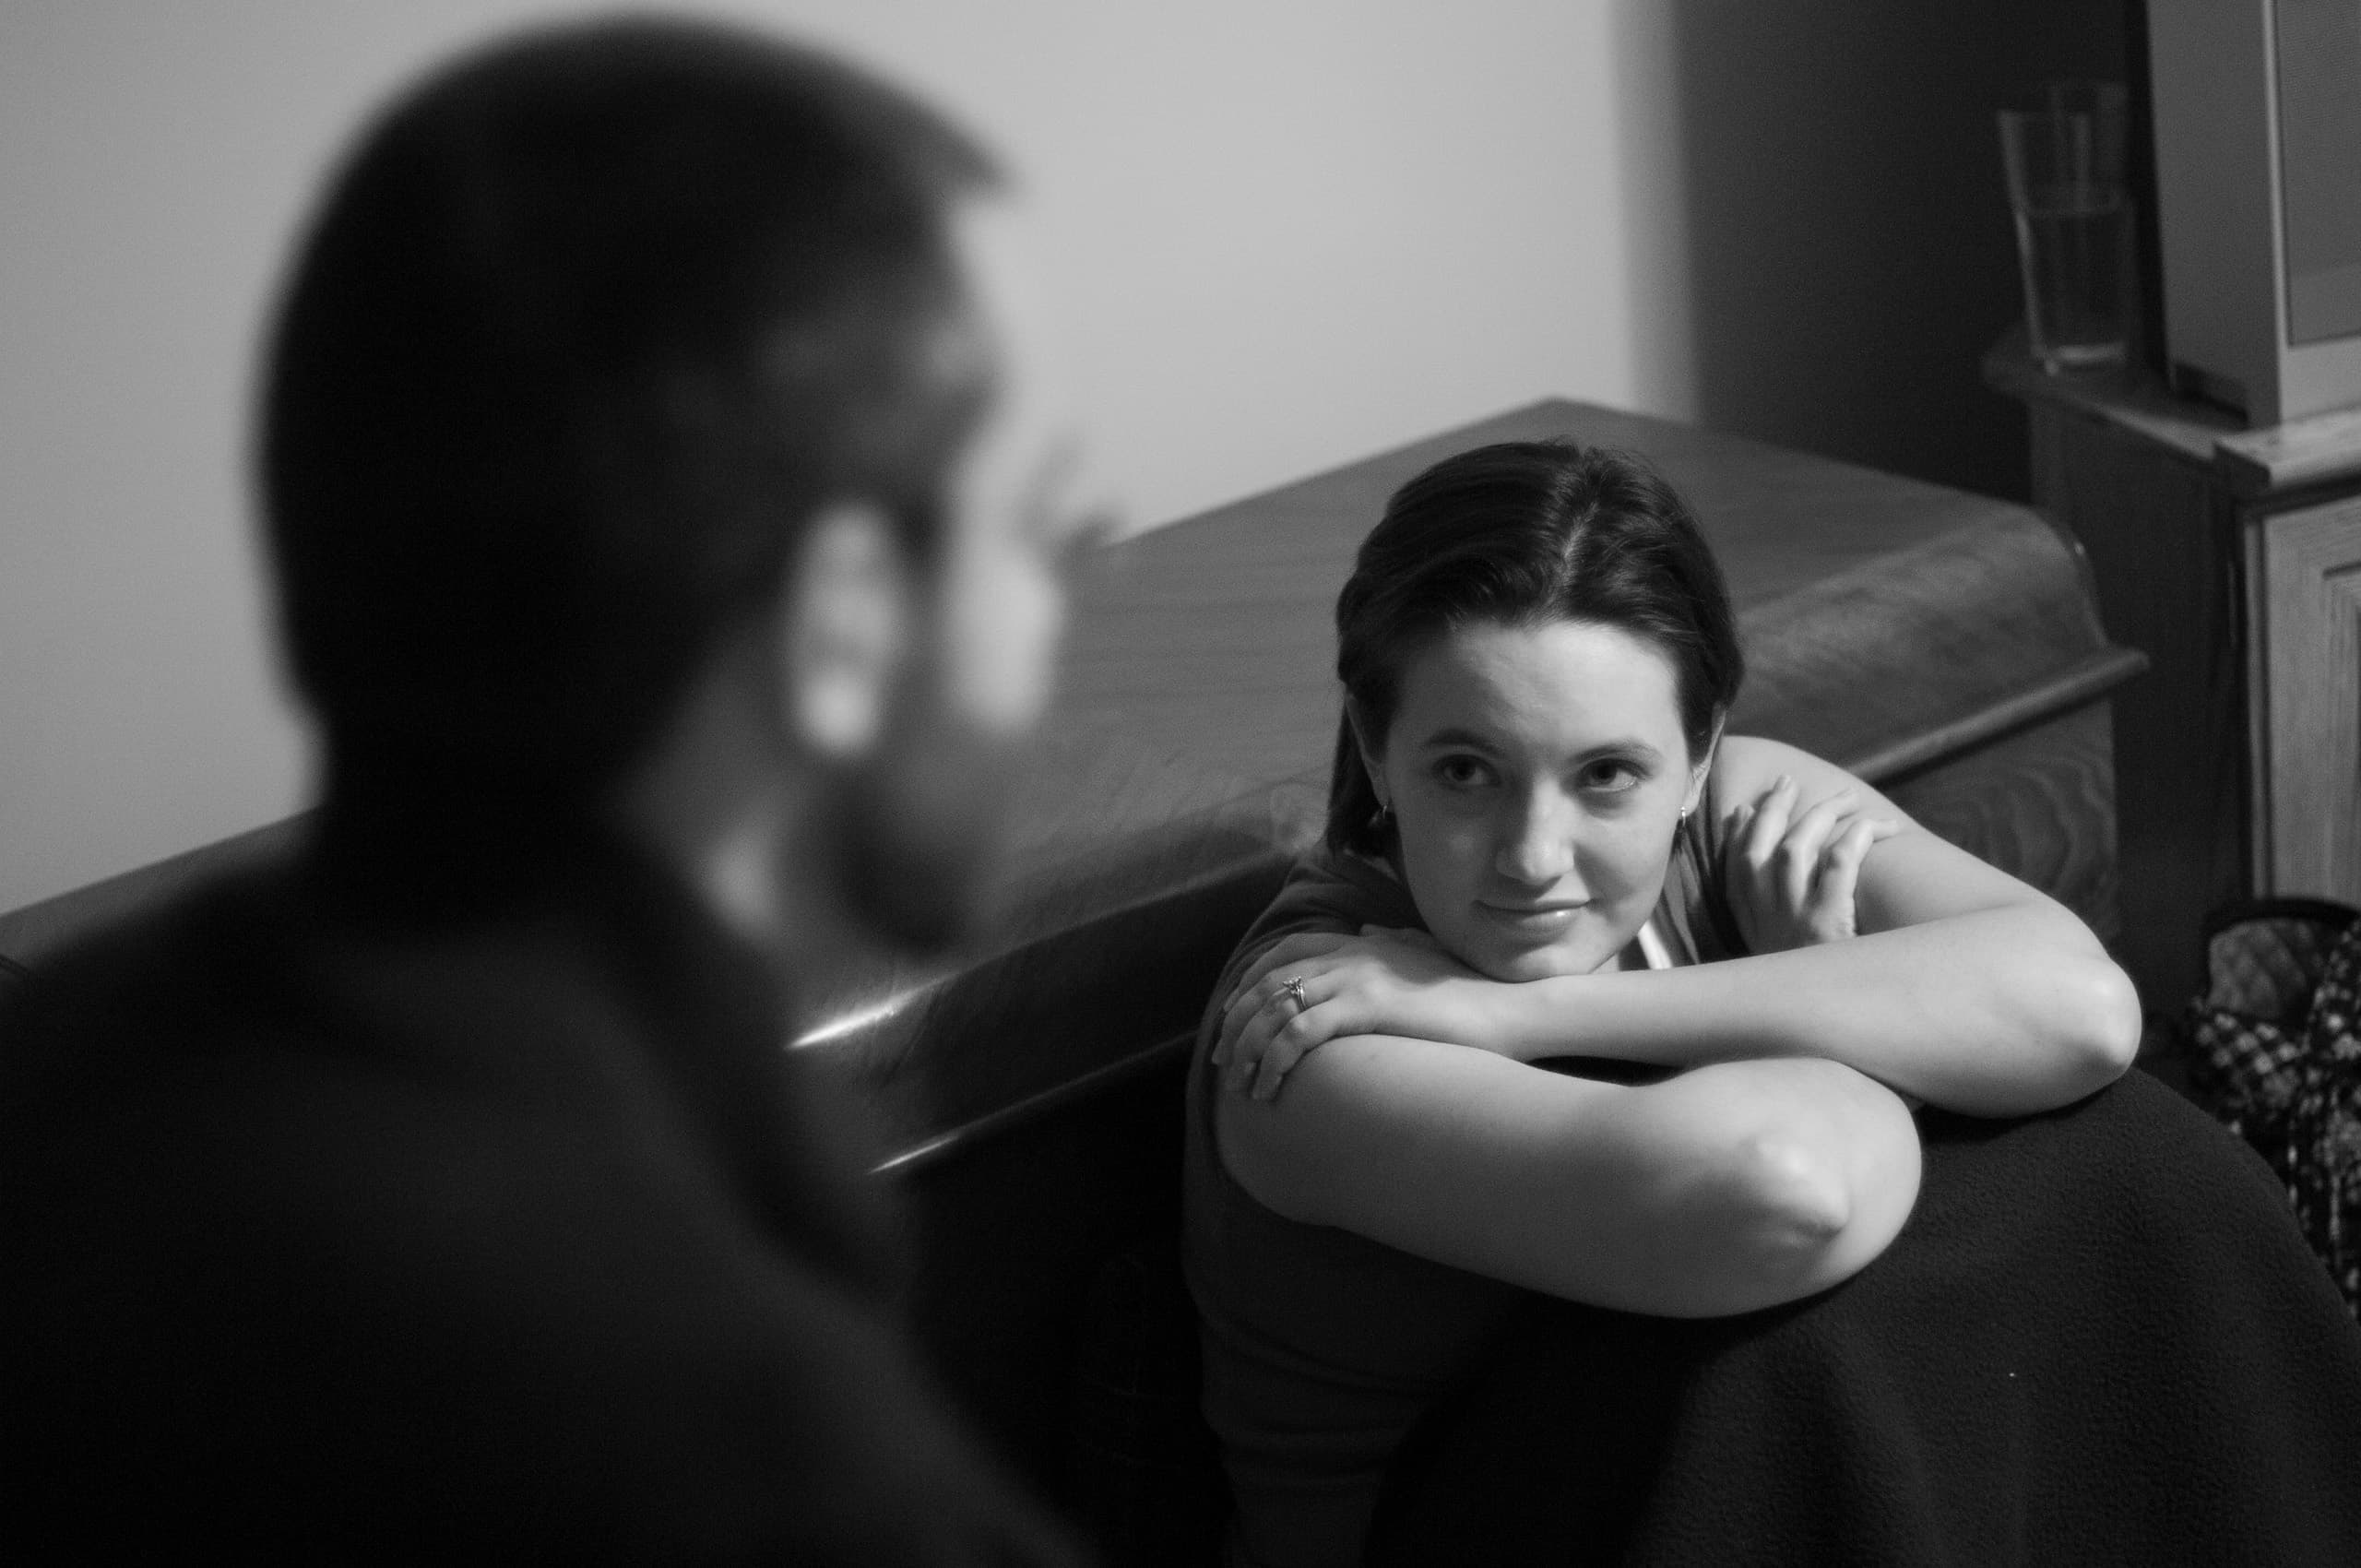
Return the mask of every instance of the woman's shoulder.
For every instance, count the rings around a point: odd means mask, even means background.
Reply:
[[[1300,853],[1290,866],[1279,890],[1249,932],[1240,946],[1258,946],[1286,935],[1307,931],[1335,931],[1357,934],[1364,925],[1423,926],[1407,889],[1389,864],[1378,858],[1317,844]]]
[[[1275,944],[1289,936],[1308,932],[1358,933],[1367,925],[1424,927],[1407,890],[1386,861],[1315,844],[1296,856],[1275,895],[1235,944],[1209,1001],[1206,1023],[1208,1032],[1236,981]]]
[[[1806,751],[1784,742],[1756,735],[1724,734],[1715,749],[1707,782],[1706,808],[1719,817],[1737,805],[1758,799],[1783,774],[1799,776],[1842,770]]]

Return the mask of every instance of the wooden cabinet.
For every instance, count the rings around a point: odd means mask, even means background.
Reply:
[[[2361,410],[2254,432],[2135,374],[2061,379],[2042,374],[2017,341],[1987,356],[1987,382],[2025,402],[2030,416],[2035,502],[2083,541],[2107,636],[2150,655],[2151,671],[2118,692],[2114,707],[2124,956],[2152,1006],[2174,1007],[2202,983],[2201,921],[2211,909],[2248,897],[2308,895],[2361,905]]]
[[[2314,894],[2361,906],[2361,493],[2262,516],[2249,534],[2248,612],[2257,650],[2251,661],[2250,724],[2255,779],[2253,867],[2258,887],[2283,894]]]

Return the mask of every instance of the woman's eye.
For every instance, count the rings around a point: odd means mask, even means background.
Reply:
[[[1579,775],[1580,785],[1585,790],[1596,792],[1619,792],[1631,789],[1643,780],[1644,775],[1630,763],[1614,759],[1605,759],[1588,764]]]
[[[1492,775],[1489,766],[1478,758],[1463,754],[1441,758],[1434,764],[1434,775],[1441,783],[1451,789],[1467,789],[1478,787],[1489,780]]]

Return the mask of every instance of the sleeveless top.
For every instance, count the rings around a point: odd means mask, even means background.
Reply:
[[[1288,1220],[1262,1205],[1228,1175],[1215,1147],[1213,1115],[1219,1077],[1208,1062],[1223,1000],[1237,979],[1275,941],[1301,931],[1357,933],[1364,924],[1424,928],[1406,888],[1385,861],[1316,848],[1297,861],[1279,894],[1234,950],[1202,1023],[1189,1077],[1183,1181],[1185,1266],[1201,1320],[1204,1412],[1221,1443],[1234,1505],[1227,1559],[1241,1568],[1311,1568],[1357,1563],[1385,1466],[1418,1419],[1468,1378],[1493,1336],[1531,1292],[1422,1258],[1340,1229]],[[1710,803],[1685,821],[1675,838],[1664,891],[1649,923],[1661,948],[1650,965],[1705,963],[1745,952],[1722,895],[1720,827]]]

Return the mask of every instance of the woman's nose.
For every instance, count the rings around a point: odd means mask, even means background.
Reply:
[[[1570,802],[1545,796],[1527,800],[1504,828],[1496,849],[1493,867],[1499,875],[1527,886],[1553,885],[1562,881],[1574,868],[1576,823]]]

